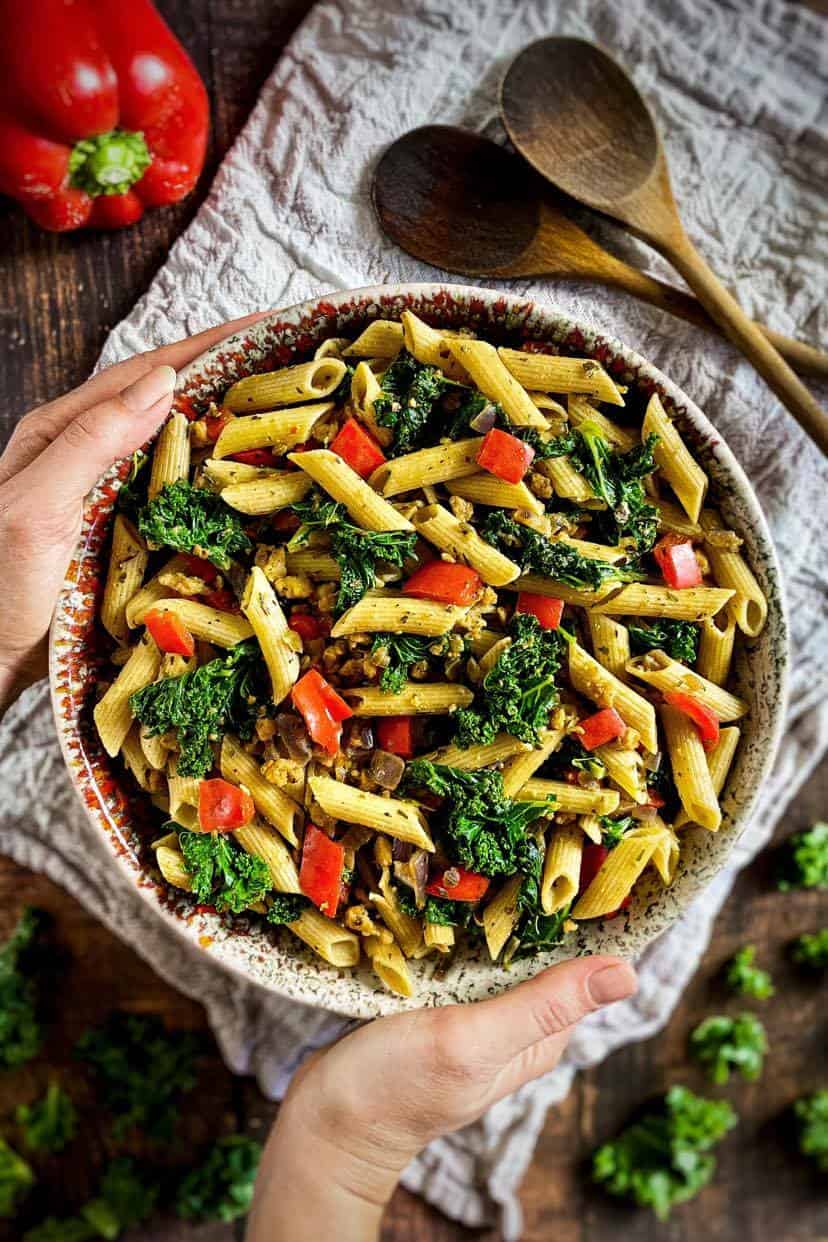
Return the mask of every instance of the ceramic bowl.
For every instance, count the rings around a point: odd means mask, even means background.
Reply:
[[[554,341],[564,352],[599,359],[617,380],[630,386],[627,401],[641,407],[656,390],[710,477],[712,498],[744,540],[744,550],[769,600],[768,623],[761,637],[743,647],[736,668],[738,691],[751,704],[738,754],[722,798],[723,822],[716,835],[697,828],[683,833],[681,859],[675,884],[665,891],[657,880],[640,882],[629,911],[611,921],[585,924],[558,950],[514,964],[508,972],[490,962],[484,947],[461,948],[442,974],[432,962],[412,963],[417,997],[409,1002],[387,993],[368,968],[341,973],[322,962],[293,937],[250,919],[217,915],[164,885],[155,869],[149,843],[155,831],[149,811],[119,766],[102,751],[91,722],[95,682],[106,659],[107,643],[95,620],[106,569],[107,537],[118,487],[128,472],[128,461],[114,466],[91,493],[85,511],[82,534],[59,596],[51,639],[51,685],[57,725],[65,759],[88,816],[90,832],[103,833],[112,850],[112,866],[128,876],[174,937],[183,937],[223,967],[277,994],[359,1018],[417,1006],[470,1001],[490,996],[562,957],[608,951],[634,957],[676,920],[725,863],[759,795],[761,784],[770,768],[783,725],[787,645],[779,572],[766,523],[746,476],[708,419],[674,384],[634,351],[549,307],[491,290],[439,284],[410,284],[340,292],[275,313],[206,352],[179,374],[176,406],[192,414],[242,376],[306,359],[325,337],[355,334],[376,317],[396,318],[408,308],[436,326],[467,326],[496,343],[518,344],[527,338]]]

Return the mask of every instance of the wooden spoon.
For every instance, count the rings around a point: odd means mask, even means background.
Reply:
[[[501,101],[503,120],[513,144],[540,173],[572,198],[619,221],[663,253],[685,278],[711,316],[744,353],[811,437],[828,454],[828,419],[812,395],[700,257],[684,231],[673,196],[667,163],[654,119],[639,92],[623,68],[602,49],[581,39],[550,37],[531,44],[514,60],[503,83]]]
[[[432,265],[469,276],[511,277],[544,275],[595,281],[611,285],[697,325],[719,330],[699,303],[688,294],[651,278],[610,254],[564,213],[565,202],[525,161],[489,140],[457,127],[434,125],[410,131],[385,151],[373,175],[372,198],[382,228],[403,250]],[[765,328],[759,328],[799,370],[828,377],[828,354]]]

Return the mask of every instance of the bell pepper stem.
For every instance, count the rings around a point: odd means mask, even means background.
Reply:
[[[142,133],[115,129],[77,142],[72,151],[69,162],[70,182],[73,187],[83,190],[91,196],[124,194],[141,178],[151,162],[151,157]]]

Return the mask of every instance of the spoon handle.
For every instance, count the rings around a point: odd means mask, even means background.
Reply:
[[[674,230],[669,241],[662,240],[662,248],[667,257],[684,277],[711,316],[752,363],[790,412],[824,453],[828,456],[828,418],[815,399],[756,325],[751,321],[704,261],[682,230]]]
[[[711,317],[697,299],[683,291],[651,277],[624,263],[603,271],[600,278],[618,287],[644,301],[697,326],[721,332],[722,328]],[[754,324],[772,344],[777,351],[800,373],[828,379],[828,354],[815,347],[777,332],[761,324]]]

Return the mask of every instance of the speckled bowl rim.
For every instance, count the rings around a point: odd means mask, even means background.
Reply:
[[[147,848],[130,817],[135,803],[113,761],[106,759],[83,718],[96,670],[92,620],[101,577],[101,556],[117,487],[128,471],[128,462],[113,465],[87,499],[81,536],[61,589],[50,635],[51,696],[61,748],[74,785],[93,830],[104,833],[116,865],[169,930],[193,947],[208,951],[218,966],[271,992],[353,1018],[367,1018],[422,1006],[485,999],[556,961],[585,953],[616,952],[633,958],[674,923],[723,866],[750,815],[775,756],[783,732],[787,691],[788,641],[780,571],[764,515],[740,465],[706,416],[674,383],[624,343],[548,305],[492,289],[436,282],[368,287],[326,295],[273,313],[202,354],[179,373],[175,404],[182,409],[232,377],[285,362],[327,337],[380,317],[398,317],[403,308],[414,309],[436,323],[474,322],[480,334],[524,331],[601,359],[620,379],[633,380],[645,393],[657,390],[711,476],[717,502],[746,540],[746,550],[769,600],[768,624],[761,638],[748,645],[763,668],[752,668],[743,652],[740,671],[750,682],[755,718],[749,758],[740,755],[723,794],[724,825],[716,835],[695,828],[685,832],[681,872],[672,888],[664,891],[656,880],[643,883],[624,918],[581,925],[562,947],[514,965],[509,972],[487,961],[479,949],[458,953],[444,979],[432,979],[433,963],[413,963],[417,995],[409,1001],[389,994],[365,965],[352,972],[334,970],[290,936],[241,917],[233,919],[193,906],[190,897],[175,895],[139,857]]]

